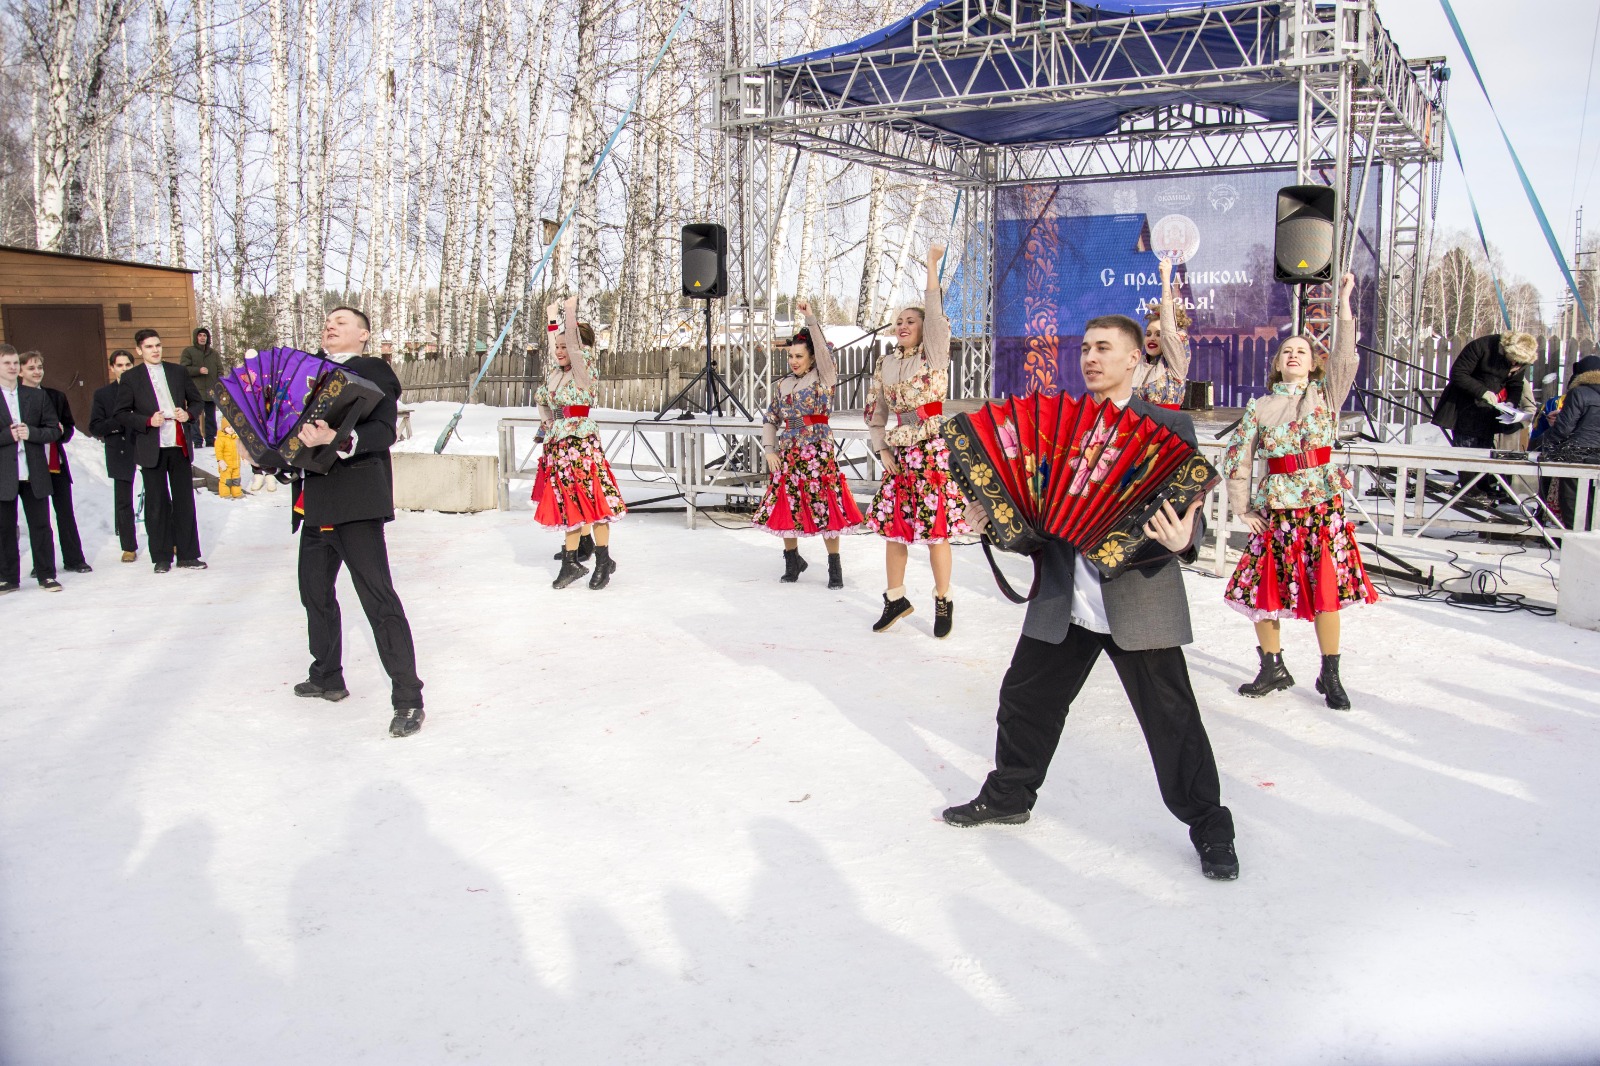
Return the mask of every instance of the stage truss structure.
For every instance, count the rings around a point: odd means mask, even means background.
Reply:
[[[1420,339],[1422,296],[1442,157],[1448,72],[1442,58],[1405,59],[1368,0],[1261,0],[1120,16],[1057,0],[956,0],[917,12],[907,41],[783,58],[774,55],[772,0],[724,0],[724,59],[714,120],[723,137],[722,204],[730,236],[730,343],[742,359],[736,387],[752,410],[767,403],[774,369],[771,344],[775,305],[775,151],[790,147],[953,186],[963,195],[951,237],[977,300],[952,330],[981,355],[965,362],[964,395],[985,395],[992,381],[992,242],[995,190],[1008,185],[1293,168],[1297,183],[1330,185],[1340,190],[1334,262],[1342,263],[1360,224],[1361,178],[1384,181],[1378,260],[1380,321],[1363,329],[1386,354],[1370,367],[1374,423],[1404,431],[1424,418],[1414,354]],[[1110,101],[1119,114],[1112,132],[1045,143],[987,143],[936,124],[961,113]],[[1265,119],[1244,106],[1196,102],[1254,88],[1298,93],[1294,117]],[[1333,286],[1310,291],[1303,323],[1327,348],[1334,342]],[[1230,35],[1227,65],[1194,62],[1218,33]],[[973,63],[1004,72],[1004,86],[987,85],[970,75]],[[1170,57],[1152,73],[1151,56]],[[1116,77],[1131,65],[1139,77]]]

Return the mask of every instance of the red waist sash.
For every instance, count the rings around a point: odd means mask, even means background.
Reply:
[[[917,425],[928,419],[942,414],[943,406],[942,401],[935,401],[918,407],[913,412],[896,412],[897,425],[904,425],[914,420]]]
[[[1178,411],[1182,409],[1181,404],[1175,403],[1161,403],[1156,405],[1156,406],[1170,410]]]
[[[806,425],[825,425],[829,424],[829,415],[825,413],[821,414],[806,414],[801,416],[801,421]]]
[[[584,405],[570,405],[559,408],[561,418],[579,418],[588,417],[590,413],[590,406]]]
[[[1267,461],[1269,474],[1294,474],[1299,471],[1326,465],[1331,461],[1332,451],[1331,447],[1325,446],[1307,452],[1285,456],[1269,457]]]

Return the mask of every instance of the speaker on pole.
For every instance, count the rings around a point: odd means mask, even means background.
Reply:
[[[1334,270],[1333,255],[1338,196],[1332,187],[1317,185],[1301,185],[1282,188],[1277,194],[1274,258],[1274,280],[1292,284],[1314,284],[1332,282]]]
[[[682,291],[684,296],[703,299],[720,298],[726,294],[726,262],[727,244],[726,229],[716,222],[683,225],[681,232],[682,264]]]

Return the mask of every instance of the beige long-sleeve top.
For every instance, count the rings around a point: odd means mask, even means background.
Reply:
[[[598,371],[598,356],[582,346],[575,309],[569,309],[566,314],[564,327],[560,334],[569,355],[569,368],[561,368],[555,357],[555,333],[549,334],[545,382],[536,392],[536,403],[547,439],[554,441],[567,437],[583,437],[597,432],[597,426],[590,416],[567,418],[558,417],[560,408],[572,406],[593,406],[595,400],[594,385]]]
[[[1170,291],[1164,291],[1159,313],[1161,354],[1158,360],[1152,361],[1147,357],[1135,368],[1133,380],[1134,394],[1149,402],[1169,406],[1182,403],[1190,359],[1190,349],[1187,339],[1181,335],[1177,327],[1173,299]]]
[[[948,396],[951,336],[950,325],[943,311],[941,290],[935,284],[925,292],[922,342],[909,350],[898,348],[880,359],[867,398],[865,417],[874,451],[881,452],[887,447],[906,447],[930,439],[941,431],[945,416],[939,415],[924,419],[916,414],[917,409],[931,403],[941,402]],[[896,417],[896,425],[889,427],[891,413]]]
[[[1351,391],[1359,366],[1354,318],[1340,316],[1336,349],[1325,366],[1324,381],[1301,384],[1277,383],[1270,393],[1251,400],[1225,454],[1222,473],[1226,476],[1230,508],[1235,512],[1300,509],[1330,500],[1344,489],[1342,473],[1331,463],[1291,473],[1265,475],[1251,492],[1255,457],[1273,458],[1305,453],[1336,444],[1339,414]]]
[[[820,322],[809,313],[803,320],[812,341],[814,364],[811,370],[800,376],[789,374],[775,384],[771,401],[764,416],[763,439],[765,450],[774,450],[781,440],[785,446],[805,440],[818,441],[832,436],[827,424],[807,424],[802,420],[805,415],[827,415],[830,409],[831,392],[838,380],[836,363],[825,339]]]

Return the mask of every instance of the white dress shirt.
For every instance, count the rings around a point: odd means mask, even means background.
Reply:
[[[178,447],[178,425],[173,417],[176,409],[170,390],[163,363],[153,366],[147,364],[146,368],[152,383],[160,412],[166,417],[159,429],[159,446],[163,448]]]
[[[20,407],[20,399],[17,386],[8,388],[0,387],[11,418],[11,424],[22,423],[22,415]],[[17,450],[18,476],[19,481],[26,481],[29,477],[25,448],[23,442],[17,441]],[[10,425],[3,428],[9,434]]]

